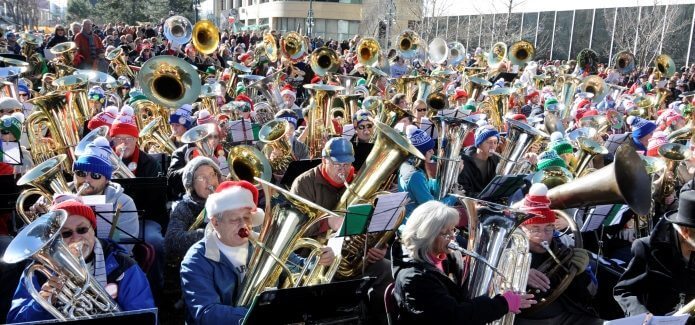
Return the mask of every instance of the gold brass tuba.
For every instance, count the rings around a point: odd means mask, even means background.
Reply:
[[[659,155],[666,161],[666,167],[657,182],[655,192],[656,196],[655,197],[659,202],[663,202],[665,198],[674,193],[676,189],[675,187],[676,171],[678,166],[681,162],[690,158],[691,152],[686,146],[676,143],[666,143],[668,144],[661,145],[658,150]]]
[[[276,119],[268,122],[262,126],[259,132],[259,141],[265,144],[264,151],[269,160],[272,167],[272,171],[277,174],[284,174],[288,167],[291,161],[296,160],[292,150],[292,146],[287,137],[291,129],[288,121],[281,119]],[[272,151],[279,152],[272,160],[270,157]]]
[[[306,142],[309,148],[310,156],[312,159],[319,158],[324,145],[330,135],[336,134],[333,125],[333,121],[328,114],[329,110],[333,107],[333,100],[339,91],[345,90],[342,86],[336,86],[316,84],[307,84],[303,87],[310,92],[312,99],[313,105],[310,109],[309,125],[306,131],[308,133]]]
[[[144,95],[153,102],[167,108],[177,108],[186,103],[191,103],[196,100],[200,92],[201,83],[200,78],[195,68],[183,59],[172,56],[155,56],[143,64],[137,76],[137,81],[142,89]]]
[[[161,121],[161,117],[158,116],[153,119],[144,127],[140,130],[138,140],[143,151],[150,153],[152,152],[165,153],[171,156],[176,149],[176,147],[169,137],[161,133],[158,126]],[[154,150],[154,152],[152,148],[158,148]]]
[[[63,91],[67,92],[66,96],[68,100],[69,109],[74,112],[78,120],[80,130],[85,122],[92,118],[96,113],[89,105],[87,93],[88,81],[89,83],[88,76],[81,74],[75,74],[62,77],[53,81],[52,83],[58,91]]]
[[[492,47],[487,55],[488,66],[493,67],[501,63],[507,56],[507,47],[506,43],[502,42],[496,42]]]
[[[591,75],[584,78],[581,82],[579,86],[581,92],[586,92],[594,94],[593,101],[596,102],[600,102],[608,93],[607,91],[608,89],[605,82],[602,78],[597,75]]]
[[[270,181],[272,177],[272,168],[265,155],[253,146],[243,145],[238,145],[231,148],[228,155],[228,160],[230,171],[229,178],[233,180],[245,180],[254,184],[258,186],[258,182],[254,179],[258,178],[266,181]]]
[[[210,54],[217,50],[219,44],[220,38],[219,30],[212,21],[208,20],[201,20],[196,23],[193,28],[192,33],[192,41],[193,45],[200,53],[205,54]]]
[[[510,175],[519,173],[522,168],[522,161],[525,155],[534,143],[547,139],[549,135],[523,122],[511,119],[505,119],[509,126],[507,133],[507,144],[504,149],[504,151],[500,154],[502,158],[497,166],[496,173],[499,175]]]
[[[578,155],[569,166],[571,170],[575,177],[583,176],[590,161],[597,155],[604,155],[608,153],[607,149],[596,141],[590,138],[581,136],[576,141],[579,147]]]
[[[64,42],[56,45],[50,49],[50,52],[55,55],[55,58],[50,61],[52,61],[56,71],[56,73],[59,78],[73,73],[77,69],[72,66],[77,49],[76,43],[72,42]]]
[[[40,97],[30,99],[28,102],[34,105],[34,112],[28,116],[25,122],[27,129],[27,135],[31,150],[32,159],[35,165],[53,157],[57,154],[65,154],[67,157],[64,166],[67,169],[71,168],[74,157],[73,148],[79,143],[79,132],[81,125],[76,112],[69,109],[68,102],[66,98],[66,92],[59,91],[55,91]],[[43,136],[46,131],[50,132],[50,138]]]
[[[300,61],[307,55],[308,51],[308,46],[302,35],[296,32],[288,32],[281,37],[280,42],[280,49],[281,55],[291,62],[295,63]]]
[[[62,167],[67,158],[66,154],[60,154],[43,162],[30,170],[17,181],[18,186],[31,185],[33,188],[22,191],[19,196],[16,202],[16,210],[22,219],[26,224],[30,224],[34,218],[33,213],[28,213],[24,209],[25,203],[29,196],[37,195],[43,197],[49,205],[53,198],[53,194],[69,193],[71,192],[62,172]]]
[[[199,109],[204,109],[211,113],[214,117],[221,113],[219,106],[218,108],[217,98],[223,95],[222,88],[221,84],[217,83],[207,83],[203,85],[202,84],[199,96],[201,100],[201,105]]]
[[[123,49],[119,47],[110,51],[105,55],[105,59],[109,61],[115,74],[119,76],[126,76],[131,80],[135,80],[135,74],[127,63]]]
[[[508,54],[510,62],[514,65],[523,66],[532,60],[535,54],[535,50],[534,46],[530,42],[523,40],[514,43],[510,46]]]
[[[405,59],[412,59],[416,57],[418,53],[419,48],[421,45],[421,40],[418,34],[411,30],[405,30],[399,35],[397,43],[397,49],[400,56]]]
[[[107,292],[91,274],[82,256],[76,257],[62,239],[61,230],[69,215],[63,209],[46,213],[24,228],[12,241],[5,252],[3,258],[4,263],[17,263],[30,258],[33,262],[25,268],[23,274],[24,284],[32,298],[55,318],[61,321],[66,321],[82,316],[90,316],[100,314],[110,314],[120,311],[119,307]],[[35,272],[39,272],[49,277],[57,276],[63,285],[62,289],[55,293],[56,301],[55,306],[39,295],[34,286]],[[80,252],[82,246],[78,245]]]
[[[227,61],[230,71],[230,78],[226,84],[226,91],[227,95],[233,98],[237,97],[236,91],[236,87],[238,82],[239,76],[251,74],[252,70],[249,68],[237,62]]]
[[[509,107],[509,97],[514,91],[513,89],[506,87],[488,90],[487,93],[488,98],[487,113],[490,119],[490,124],[497,128],[498,130],[502,130],[504,126],[503,121],[508,111]]]
[[[381,49],[379,44],[377,40],[371,37],[367,37],[362,39],[357,45],[357,56],[358,62],[363,64],[365,66],[371,66],[378,62]]]
[[[333,73],[337,71],[340,67],[339,59],[338,55],[335,50],[331,49],[327,47],[321,47],[314,50],[311,55],[309,59],[312,70],[319,76],[323,77],[329,73]]]
[[[140,99],[130,104],[133,108],[136,119],[136,123],[139,129],[141,130],[147,126],[152,120],[158,117],[161,119],[158,125],[159,132],[164,135],[172,134],[172,130],[170,124],[168,123],[169,117],[169,111],[163,107],[154,103],[147,99]]]
[[[345,210],[348,206],[360,202],[371,202],[376,194],[405,160],[412,156],[424,160],[424,156],[402,135],[392,128],[380,122],[375,121],[377,137],[372,150],[366,160],[373,163],[364,165],[341,197],[335,210]],[[362,252],[366,240],[369,247],[379,247],[386,243],[393,235],[392,230],[376,235],[362,235],[346,237],[341,254],[343,257],[338,268],[337,275],[342,278],[350,278],[361,273],[364,261]],[[396,224],[402,222],[403,214],[400,219]]]
[[[635,69],[636,59],[633,53],[627,50],[618,52],[614,58],[615,63],[613,65],[616,70],[622,74],[628,74]]]
[[[675,72],[675,67],[676,69],[675,63],[670,56],[665,54],[662,54],[657,56],[654,62],[656,69],[655,74],[655,78],[657,81],[662,79],[663,77],[670,78]]]
[[[296,287],[329,282],[340,258],[336,258],[334,264],[327,269],[315,263],[320,255],[322,246],[319,242],[305,236],[310,228],[327,217],[338,217],[338,215],[316,204],[276,186],[265,180],[256,178],[256,182],[260,183],[263,187],[266,199],[266,216],[257,239],[250,237],[254,249],[248,267],[249,271],[245,276],[239,290],[238,306],[249,306],[255,297],[269,287]],[[288,267],[290,254],[299,248],[310,248],[312,251],[302,271],[298,273],[290,271]],[[287,277],[289,284],[279,284],[279,279],[283,272],[289,273]],[[283,201],[282,203],[270,205],[271,198]]]

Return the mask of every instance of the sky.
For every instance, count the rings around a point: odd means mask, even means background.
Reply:
[[[581,9],[605,8],[654,5],[656,3],[660,5],[674,4],[695,3],[695,0],[593,0],[571,1],[526,0],[512,0],[513,12],[528,12]],[[436,6],[435,15],[458,15],[483,14],[499,12],[507,12],[507,7],[510,0],[491,0],[483,1],[461,0],[425,0],[431,7],[433,3]]]

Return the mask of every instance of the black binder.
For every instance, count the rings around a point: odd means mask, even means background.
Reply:
[[[163,230],[168,224],[168,214],[166,205],[167,201],[167,194],[168,190],[166,177],[145,177],[118,179],[113,179],[110,181],[120,184],[124,189],[124,193],[132,198],[137,208],[140,212],[140,216],[150,220],[153,220],[161,224]]]

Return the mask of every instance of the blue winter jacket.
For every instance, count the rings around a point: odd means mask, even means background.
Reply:
[[[410,200],[406,207],[406,220],[417,206],[431,200],[438,200],[435,196],[439,188],[439,183],[437,179],[428,179],[424,171],[420,168],[416,168],[408,162],[402,164],[399,170],[398,190],[402,192],[407,190]],[[442,202],[450,206],[456,205],[457,200],[454,196],[446,196],[442,200]],[[406,223],[404,219],[403,224]]]
[[[105,266],[108,283],[118,283],[118,295],[116,301],[122,311],[129,311],[154,308],[155,305],[147,278],[136,262],[130,257],[124,248],[113,242],[100,239],[105,258]],[[13,323],[54,319],[54,317],[32,298],[24,284],[24,275],[22,275],[12,301],[11,307],[7,317],[7,323]],[[36,274],[41,280],[34,278],[34,286],[38,292],[42,283],[46,281],[44,277],[37,272]]]

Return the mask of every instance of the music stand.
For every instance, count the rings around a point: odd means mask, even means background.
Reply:
[[[153,220],[159,223],[163,230],[168,225],[167,198],[168,189],[166,177],[140,177],[136,178],[111,179],[112,181],[121,185],[124,189],[124,193],[132,198],[140,214],[146,219]]]
[[[132,311],[119,312],[112,314],[99,315],[83,317],[79,317],[65,321],[60,321],[55,319],[40,321],[36,321],[20,324],[52,324],[56,323],[65,324],[83,324],[106,325],[117,325],[130,323],[137,324],[150,324],[155,325],[158,323],[157,308],[153,308],[149,309],[145,309]]]
[[[341,320],[352,320],[355,324],[362,316],[362,311],[367,292],[375,278],[370,276],[364,278],[311,286],[265,291],[255,298],[242,324],[284,324],[297,323],[310,324],[334,322]]]
[[[511,84],[518,75],[518,73],[514,73],[502,72],[488,80],[494,84],[497,80],[502,79]]]
[[[297,177],[303,173],[317,166],[321,163],[321,159],[314,159],[312,160],[306,160],[292,161],[289,165],[279,184],[285,188],[291,188],[292,184]]]

